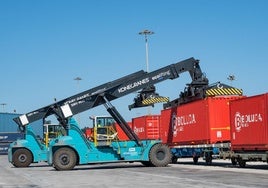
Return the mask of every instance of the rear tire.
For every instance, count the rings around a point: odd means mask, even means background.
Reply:
[[[27,167],[31,164],[33,159],[32,155],[30,151],[24,148],[20,149],[19,149],[14,152],[12,156],[12,162],[13,160],[12,164],[16,167]]]
[[[193,156],[193,163],[196,165],[198,162],[199,157],[197,156]]]
[[[172,164],[176,164],[178,160],[178,157],[177,157],[173,155],[172,158]]]
[[[61,148],[56,151],[53,156],[53,165],[55,169],[60,171],[67,170],[71,170],[75,167],[77,159],[77,157],[75,153],[72,149],[65,147],[63,148]]]
[[[238,161],[238,163],[241,168],[245,168],[246,164],[246,161],[241,159]]]
[[[212,152],[206,152],[205,155],[205,160],[207,165],[211,165],[212,163]]]
[[[237,165],[237,161],[235,157],[231,157],[231,161],[232,165],[235,165],[233,166]]]
[[[152,165],[152,166],[157,167],[162,167],[167,166],[170,162],[171,164],[172,155],[169,147],[163,144],[155,144],[151,149],[149,155],[149,160]]]

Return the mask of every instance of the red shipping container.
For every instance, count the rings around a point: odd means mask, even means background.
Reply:
[[[118,123],[115,123],[115,128],[117,132],[118,139],[121,141],[125,141],[129,140],[128,136],[126,134],[119,125]],[[127,122],[130,128],[132,128],[132,122]]]
[[[86,128],[85,130],[85,134],[86,138],[90,139],[92,136],[93,132],[93,128]]]
[[[230,105],[231,133],[232,139],[231,137],[232,150],[237,151],[251,151],[249,150],[268,151],[268,126],[267,122],[268,104],[268,93],[259,95],[249,97],[231,102]]]
[[[132,128],[133,130],[140,139],[159,139],[160,135],[159,130],[160,119],[160,115],[146,115],[148,116],[144,116],[133,118],[132,121]]]
[[[172,145],[180,145],[203,144],[209,144],[226,142],[230,142],[230,132],[229,101],[242,97],[210,97],[205,99],[178,106],[170,109],[166,109],[161,111],[161,121],[160,126],[161,138],[163,142]]]

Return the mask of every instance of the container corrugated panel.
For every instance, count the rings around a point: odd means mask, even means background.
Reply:
[[[230,142],[229,101],[234,100],[242,97],[210,97],[205,99],[193,102],[175,107],[171,109],[161,110],[161,116],[162,116],[160,125],[161,127],[161,137],[164,142],[170,145],[179,145],[202,144],[210,144],[224,142]]]
[[[9,143],[17,140],[18,139],[22,139],[24,138],[24,134],[19,132],[10,133],[6,132],[2,132],[1,134],[0,132],[0,143]]]
[[[132,128],[133,130],[140,139],[159,139],[160,137],[160,132],[159,128],[160,122],[160,115],[146,115],[148,116],[144,116],[133,118],[132,121]]]
[[[268,93],[259,95],[253,96],[238,100],[230,102],[230,108],[231,130],[231,138],[232,150],[237,151],[258,151],[263,150],[268,151],[268,126],[267,122],[268,118],[267,119],[268,111]]]
[[[0,143],[0,155],[4,155],[8,153],[8,150],[10,143]]]
[[[12,120],[16,117],[20,116],[20,114],[10,113],[0,113],[0,132],[2,133],[6,133],[6,132],[10,133],[15,132],[19,132],[18,125]],[[29,124],[32,128],[34,131],[36,135],[38,135],[42,136],[43,134],[43,124],[42,120],[39,120],[34,122],[30,124]]]

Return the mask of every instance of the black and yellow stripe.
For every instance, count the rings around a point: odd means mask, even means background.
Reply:
[[[206,95],[208,96],[212,96],[227,95],[239,95],[239,96],[243,95],[243,93],[242,89],[235,88],[229,87],[231,88],[218,88],[210,89],[206,90]]]
[[[148,105],[152,104],[159,103],[169,102],[169,97],[156,97],[152,98],[148,98],[143,100],[142,103],[144,105]]]

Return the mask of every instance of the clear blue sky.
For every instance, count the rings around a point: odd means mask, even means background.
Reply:
[[[121,77],[139,70],[146,69],[144,38],[137,33],[148,28],[156,33],[149,37],[149,69],[153,70],[192,57],[199,59],[202,70],[206,74],[211,84],[218,81],[228,84],[227,76],[233,73],[237,79],[230,84],[243,90],[245,95],[254,95],[263,93],[268,91],[268,80],[267,75],[268,63],[268,0],[173,0],[163,1],[157,0],[137,0],[133,1],[117,0],[48,0],[44,1],[32,0],[0,0],[0,65],[1,69],[0,78],[0,103],[6,103],[5,112],[13,112],[14,108],[19,113],[26,113],[52,103],[55,96],[59,101],[76,93]],[[166,81],[156,85],[158,94],[175,99],[178,95],[190,81],[189,75],[186,73],[179,78],[172,81]],[[132,103],[135,93],[112,102],[118,109],[128,122],[132,117],[147,114],[147,109],[134,109],[129,112],[127,106]],[[81,126],[86,126],[89,115],[107,114],[105,108],[101,106],[81,114]],[[151,113],[159,114],[163,104],[158,104]],[[78,86],[75,77],[82,77]]]

